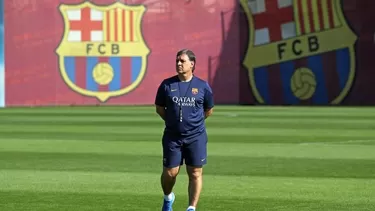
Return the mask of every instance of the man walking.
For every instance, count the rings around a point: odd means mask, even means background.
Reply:
[[[212,91],[208,83],[193,74],[196,66],[196,58],[194,54],[191,50],[185,49],[178,52],[176,56],[176,75],[166,79],[161,83],[157,91],[155,102],[156,107],[156,111],[165,123],[165,127],[162,140],[163,152],[163,171],[161,177],[161,184],[164,195],[164,199],[162,211],[172,211],[172,207],[175,197],[173,190],[174,185],[181,166],[185,162],[189,180],[188,190],[189,200],[187,211],[195,211],[196,209],[202,187],[202,177],[203,167],[207,162],[207,136],[205,124],[205,119],[212,114],[214,105]]]

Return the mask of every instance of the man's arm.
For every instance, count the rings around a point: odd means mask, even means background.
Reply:
[[[166,92],[165,88],[164,81],[163,81],[158,88],[155,100],[156,112],[165,122],[165,109],[166,105],[165,90]]]
[[[156,106],[156,112],[165,122],[165,107],[157,105]]]
[[[205,119],[206,119],[210,116],[211,116],[213,112],[213,108],[205,110]]]
[[[204,103],[205,119],[206,119],[210,116],[211,116],[213,112],[214,102],[213,97],[213,93],[211,88],[207,83],[204,98]]]

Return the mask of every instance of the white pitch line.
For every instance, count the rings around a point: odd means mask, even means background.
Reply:
[[[354,143],[364,143],[375,142],[375,140],[348,140],[344,141],[340,141],[324,142],[303,142],[298,144],[302,145],[319,144],[325,145],[330,144],[337,144]]]

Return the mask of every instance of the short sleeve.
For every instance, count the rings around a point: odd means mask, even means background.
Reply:
[[[166,106],[166,92],[164,80],[159,86],[157,91],[155,101],[155,105],[161,106],[164,107]]]
[[[213,94],[212,90],[208,83],[206,83],[206,87],[204,97],[204,109],[206,110],[210,109],[214,107],[214,103]]]

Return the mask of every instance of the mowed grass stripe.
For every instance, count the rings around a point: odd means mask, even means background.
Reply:
[[[344,129],[371,130],[375,129],[375,121],[373,120],[356,119],[348,120],[342,120],[327,118],[329,119],[310,119],[298,120],[294,118],[291,119],[285,118],[281,120],[275,117],[260,118],[258,117],[254,118],[234,117],[212,117],[206,122],[207,128],[230,128],[240,126],[240,127],[257,128],[271,128],[269,129],[280,128],[290,129],[288,128],[301,129],[307,128],[316,129],[338,129],[342,130]],[[30,126],[30,125],[44,127],[48,127],[79,126],[83,125],[88,126],[113,127],[125,126],[152,127],[163,127],[163,121],[158,117],[149,117],[145,116],[133,117],[82,117],[61,117],[50,116],[46,117],[37,117],[33,118],[17,117],[2,117],[2,121],[0,121],[0,127],[6,127],[7,125]]]
[[[371,112],[375,109],[372,107],[365,107],[361,106],[355,107],[344,106],[338,107],[327,107],[323,106],[317,107],[291,106],[256,106],[220,105],[216,105],[214,109],[218,111],[229,112],[233,111],[240,112],[246,112],[250,111],[259,112],[280,113],[287,112],[315,113],[332,113],[357,114],[362,114]],[[103,105],[101,106],[61,106],[39,107],[7,107],[2,109],[1,111],[5,111],[10,113],[27,113],[32,112],[34,113],[39,112],[43,113],[48,112],[76,112],[80,113],[84,112],[88,113],[92,112],[96,112],[104,110],[107,112],[132,112],[136,111],[143,112],[154,112],[156,108],[152,105],[147,105],[143,106],[139,105],[127,105],[119,106]]]
[[[245,157],[271,157],[294,158],[341,159],[371,159],[375,160],[375,146],[355,145],[346,145],[342,143],[318,144],[262,144],[240,143],[233,144],[228,142],[219,143],[210,141],[208,145],[208,149],[209,156],[222,156]],[[140,155],[160,155],[162,151],[161,142],[137,141],[118,142],[118,141],[88,141],[74,140],[47,140],[31,139],[27,140],[21,139],[6,139],[0,141],[0,152],[10,152],[14,151],[21,152],[50,153],[82,153],[105,154]]]
[[[244,118],[259,117],[267,118],[268,117],[274,118],[276,117],[280,118],[295,119],[302,119],[306,118],[317,119],[326,119],[330,118],[339,119],[348,119],[359,120],[357,119],[374,120],[375,118],[375,114],[360,114],[356,115],[334,114],[305,114],[296,112],[284,113],[271,113],[266,112],[260,113],[245,112],[241,113],[237,112],[229,113],[221,113],[215,111],[214,115],[218,116],[227,117],[239,117],[239,116]],[[1,118],[8,117],[6,118],[15,117],[25,117],[32,118],[53,116],[60,117],[69,117],[73,118],[82,117],[93,117],[91,116],[100,117],[121,117],[125,118],[130,117],[137,117],[141,115],[150,116],[155,116],[155,118],[159,118],[155,112],[151,113],[147,112],[143,113],[136,112],[122,113],[109,113],[105,112],[89,113],[63,113],[59,112],[53,113],[44,113],[0,113]]]
[[[98,117],[94,115],[83,117],[73,116],[56,116],[52,115],[46,116],[39,116],[35,118],[31,118],[23,116],[14,116],[10,115],[5,117],[2,115],[0,124],[4,124],[8,121],[20,123],[45,123],[62,123],[69,122],[72,124],[83,123],[81,122],[88,123],[92,122],[97,123],[119,123],[123,122],[126,123],[135,121],[136,122],[156,122],[161,123],[162,121],[159,116],[153,115],[139,115],[135,118],[131,117],[114,116],[106,116],[98,118]],[[242,123],[268,123],[272,124],[283,123],[295,123],[297,122],[303,124],[318,124],[322,123],[327,124],[359,124],[365,127],[367,124],[374,125],[373,119],[364,119],[360,117],[357,119],[334,119],[330,117],[318,119],[312,118],[305,118],[301,119],[293,117],[294,118],[284,118],[280,119],[279,117],[267,116],[266,118],[262,117],[234,116],[217,116],[215,115],[206,120],[207,124],[219,122],[224,120],[229,123],[238,123],[239,120]]]
[[[10,211],[22,211],[29,210],[48,211],[52,210],[57,211],[75,210],[84,211],[101,211],[105,210],[116,211],[127,211],[131,210],[142,211],[160,210],[162,197],[156,194],[142,195],[135,193],[89,193],[41,192],[19,191],[0,191],[0,196],[3,200],[0,204],[0,209]],[[288,198],[290,199],[284,199],[269,197],[249,197],[241,196],[234,197],[229,194],[226,196],[209,196],[202,194],[199,205],[199,210],[210,211],[224,210],[229,211],[244,211],[253,210],[251,211],[266,210],[288,211],[292,210],[305,211],[315,210],[324,211],[340,210],[341,211],[371,211],[375,204],[372,202],[355,202],[351,201],[347,202],[341,201],[337,202],[328,200],[302,199]],[[173,207],[175,210],[186,210],[187,196],[182,192],[178,195]]]
[[[374,137],[371,133],[369,134],[365,133],[353,135],[340,135],[340,133],[332,133],[312,135],[308,135],[301,133],[293,133],[280,135],[278,134],[264,134],[260,133],[256,134],[217,134],[209,133],[209,141],[212,143],[227,143],[229,142],[233,144],[240,143],[299,143],[303,144],[322,143],[330,143],[334,142],[338,143],[349,144],[375,145]],[[23,140],[36,139],[49,140],[52,142],[55,140],[85,140],[94,141],[92,140],[101,141],[116,141],[120,142],[137,141],[160,142],[163,133],[155,134],[146,132],[140,133],[141,129],[138,133],[111,133],[107,129],[105,132],[95,131],[81,132],[77,131],[73,133],[66,131],[61,131],[57,132],[51,131],[44,131],[40,129],[35,130],[27,131],[18,130],[17,132],[9,131],[1,131],[1,139],[25,139]]]
[[[271,177],[227,176],[205,175],[204,192],[204,196],[216,196],[218,197],[227,196],[243,198],[250,197],[265,197],[285,199],[303,199],[339,201],[348,200],[354,202],[366,202],[375,203],[375,198],[370,196],[375,195],[375,179],[364,180],[360,179],[339,179],[317,178],[297,178],[283,177],[279,178]],[[141,195],[163,195],[160,191],[160,174],[154,173],[124,173],[82,172],[52,171],[33,171],[11,170],[0,170],[0,189],[3,191],[15,191],[52,192],[93,193],[135,193]],[[175,187],[175,192],[179,194],[182,193],[186,194],[187,182],[186,175],[181,174],[178,182]]]
[[[349,108],[345,107],[337,108],[319,108],[287,107],[283,108],[271,107],[261,107],[247,106],[243,107],[227,106],[215,106],[215,115],[220,116],[224,116],[267,117],[299,118],[306,118],[319,119],[331,117],[331,118],[348,119],[375,119],[375,114],[372,108]],[[61,107],[53,108],[55,107],[45,108],[6,108],[0,110],[0,117],[13,117],[11,116],[32,117],[54,116],[58,117],[60,116],[81,117],[93,116],[100,117],[117,117],[122,116],[127,117],[147,115],[156,116],[154,106],[130,106],[116,107],[104,106],[102,107]]]
[[[365,129],[361,130],[355,129],[348,129],[344,130],[340,129],[306,128],[301,129],[277,128],[266,128],[260,127],[254,128],[244,125],[229,129],[214,127],[207,128],[208,135],[246,135],[250,138],[254,135],[269,135],[288,136],[292,135],[301,136],[324,136],[330,134],[340,137],[350,136],[361,137],[375,137],[375,130],[371,129]],[[75,134],[76,133],[88,132],[95,133],[105,133],[109,136],[112,134],[126,134],[133,135],[142,134],[145,130],[149,134],[159,135],[162,134],[163,126],[157,127],[149,127],[123,126],[115,126],[107,127],[98,125],[94,126],[80,125],[66,125],[57,127],[53,125],[41,127],[37,125],[24,125],[21,127],[16,127],[13,125],[4,125],[0,127],[0,133],[5,132],[33,132],[37,131],[44,132],[67,132]]]
[[[209,164],[205,167],[205,174],[212,175],[233,175],[240,176],[242,175],[253,176],[298,177],[361,178],[375,178],[375,161],[362,159],[323,159],[301,158],[263,157],[257,157],[211,156],[207,159]],[[36,170],[75,171],[100,172],[152,172],[157,173],[161,171],[162,165],[162,155],[157,155],[153,156],[137,155],[106,154],[86,153],[42,153],[20,152],[1,152],[0,157],[0,169],[17,170],[15,169]]]

